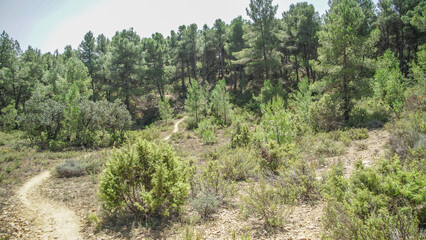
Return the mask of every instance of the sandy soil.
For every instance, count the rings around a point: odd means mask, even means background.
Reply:
[[[80,226],[81,224],[79,218],[70,210],[60,203],[43,197],[40,194],[39,187],[42,183],[50,178],[50,171],[44,171],[27,181],[17,192],[18,198],[26,209],[26,211],[21,211],[22,217],[31,221],[34,226],[38,231],[34,231],[35,235],[30,238],[34,237],[42,239],[62,239],[66,240],[83,239],[80,234]]]

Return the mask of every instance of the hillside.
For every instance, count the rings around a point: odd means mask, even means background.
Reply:
[[[143,39],[131,28],[116,32],[112,38],[87,32],[77,50],[67,45],[62,52],[44,53],[33,46],[22,52],[19,42],[3,31],[0,41],[0,239],[328,239],[426,239],[426,82],[425,1],[415,0],[405,1],[329,0],[329,11],[320,17],[313,5],[305,2],[293,4],[277,18],[277,7],[272,0],[250,0],[246,11],[248,20],[236,16],[229,24],[217,18],[213,26],[182,25],[167,36],[157,33]]]

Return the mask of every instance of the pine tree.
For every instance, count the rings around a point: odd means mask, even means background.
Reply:
[[[199,85],[197,81],[194,81],[188,88],[188,92],[186,101],[185,102],[185,109],[188,111],[191,116],[195,118],[195,122],[197,123],[201,120],[202,112],[205,108],[206,100],[206,94],[204,89]]]
[[[89,32],[85,34],[84,39],[80,44],[79,49],[79,56],[81,60],[87,68],[88,70],[89,75],[91,78],[91,85],[93,102],[94,100],[96,103],[96,98],[97,92],[95,88],[96,83],[95,82],[95,75],[97,58],[98,58],[96,50],[95,39],[92,32],[90,30]]]
[[[358,3],[354,0],[340,0],[331,2],[331,8],[326,17],[324,27],[318,34],[321,47],[318,48],[319,60],[320,64],[316,68],[326,75],[323,80],[326,82],[326,91],[336,96],[337,99],[342,102],[342,108],[345,121],[349,121],[349,114],[352,108],[352,99],[357,95],[358,82],[362,80],[359,75],[362,70],[363,63],[362,46],[366,39],[358,34],[364,21],[364,15]]]
[[[226,91],[226,81],[222,78],[216,85],[214,89],[212,91],[210,97],[210,99],[212,110],[214,114],[217,118],[222,120],[226,126],[229,122],[230,117],[232,108],[232,104],[230,102],[229,92]]]

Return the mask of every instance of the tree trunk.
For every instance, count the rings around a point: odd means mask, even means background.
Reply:
[[[130,102],[129,98],[130,92],[130,81],[129,76],[126,76],[126,92],[125,103],[127,107],[127,108],[130,112]]]
[[[264,73],[266,74],[266,78],[269,79],[269,73],[267,63],[266,46],[265,42],[266,40],[264,36],[264,30],[262,27],[261,31],[262,43],[262,47],[264,62],[264,71],[265,71]]]
[[[185,62],[181,61],[181,78],[182,90],[185,96],[186,91],[185,82],[184,76],[185,78],[184,71],[184,63]]]
[[[199,83],[197,75],[197,71],[196,60],[197,62],[196,58],[196,54],[194,50],[194,54],[193,67],[194,75],[194,79]]]
[[[189,64],[187,61],[187,69],[189,80],[189,84],[192,85],[191,80],[191,73]]]
[[[296,71],[297,83],[299,83],[299,79],[298,66],[299,68],[298,64],[297,53],[294,54],[295,58],[295,67]]]
[[[96,102],[96,97],[95,90],[94,81],[93,77],[91,77],[92,81],[91,80],[91,85],[93,97],[93,102]]]

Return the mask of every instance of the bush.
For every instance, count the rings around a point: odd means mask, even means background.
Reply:
[[[298,151],[294,143],[289,143],[281,145],[278,145],[274,142],[269,143],[269,144],[261,146],[261,157],[260,166],[266,173],[271,172],[277,174],[278,169],[281,167],[287,167],[289,163],[293,161],[298,155]]]
[[[40,96],[34,94],[26,103],[26,112],[22,119],[22,124],[24,131],[26,131],[31,141],[34,143],[40,144],[45,147],[48,147],[50,140],[57,140],[59,136],[60,132],[62,128],[62,122],[64,118],[64,105],[51,99],[44,99]]]
[[[100,197],[103,203],[103,208],[111,213],[129,210],[140,216],[169,216],[170,214],[179,212],[180,206],[184,204],[184,201],[187,195],[189,186],[187,182],[187,168],[174,154],[172,147],[164,143],[156,143],[141,139],[132,145],[129,145],[113,152],[100,178]]]
[[[170,106],[169,99],[164,99],[164,101],[160,100],[158,104],[160,117],[163,120],[167,122],[173,117],[173,111],[171,107]]]
[[[367,129],[365,128],[352,128],[347,131],[343,132],[352,140],[361,140],[369,138],[369,134]]]
[[[220,160],[222,167],[222,171],[224,178],[229,180],[236,181],[242,181],[247,179],[256,175],[258,171],[258,164],[256,155],[251,149],[245,148],[240,148],[236,149],[231,152],[226,152],[222,155],[222,159]]]
[[[202,120],[198,123],[198,127],[196,130],[197,133],[201,136],[203,143],[208,144],[212,144],[216,142],[218,140],[217,139],[214,133],[217,127],[216,126],[214,122],[214,118],[213,117],[209,117]]]
[[[60,177],[64,177],[68,178],[72,177],[76,177],[84,175],[84,170],[83,166],[79,163],[72,160],[68,160],[64,163],[60,164],[55,167],[56,171],[59,176]]]
[[[283,227],[292,210],[291,204],[282,200],[282,199],[273,187],[268,186],[265,182],[261,182],[259,186],[252,184],[250,186],[246,196],[241,197],[242,200],[241,205],[242,210],[245,215],[252,215],[257,217],[261,219],[265,228],[270,228],[274,229]]]
[[[343,178],[343,171],[333,171],[328,177],[325,185],[326,205],[324,209],[323,221],[326,237],[333,239],[422,239],[426,237],[421,230],[426,214],[424,203],[426,197],[424,191],[426,182],[424,175],[414,169],[404,168],[397,157],[390,160],[381,160],[376,167],[368,168],[363,166],[360,162],[356,164],[356,169],[348,181]]]
[[[389,139],[387,146],[389,148],[391,156],[395,154],[399,155],[402,161],[404,161],[409,153],[411,149],[415,149],[421,147],[426,148],[426,130],[425,125],[426,114],[423,112],[419,112],[410,114],[405,118],[398,120],[391,124],[386,125],[387,130],[391,133]]]
[[[242,123],[241,121],[237,121],[235,124],[234,129],[232,133],[231,140],[231,146],[232,148],[241,147],[247,146],[250,142],[252,137],[249,129],[247,125],[247,124]]]
[[[211,110],[214,116],[219,120],[225,125],[229,124],[232,117],[232,104],[230,103],[230,99],[229,92],[226,92],[226,82],[224,79],[220,79],[222,80],[219,80],[215,87],[210,94],[210,100]]]
[[[319,100],[310,106],[309,111],[309,115],[314,128],[314,129],[318,130],[329,131],[338,129],[343,126],[343,113],[340,104],[335,100],[333,100],[331,96],[325,93]]]
[[[32,142],[51,149],[58,150],[68,146],[84,146],[88,147],[99,146],[108,146],[116,142],[121,142],[124,137],[123,131],[131,125],[131,118],[130,114],[124,105],[119,101],[112,102],[102,101],[93,102],[79,98],[77,93],[75,97],[71,96],[79,90],[74,87],[67,97],[71,102],[66,105],[51,99],[46,99],[38,95],[34,95],[26,103],[26,111],[22,119],[22,126]]]
[[[201,193],[194,199],[192,204],[194,209],[195,209],[202,218],[209,218],[212,214],[216,213],[222,203],[219,200],[216,195],[208,192],[205,193]]]
[[[0,125],[2,130],[5,131],[9,131],[15,129],[17,125],[17,113],[18,113],[14,106],[14,102],[12,102],[12,103],[5,107],[6,108],[1,109],[0,120]]]
[[[351,110],[348,123],[347,122],[348,126],[353,127],[365,127],[370,129],[379,128],[383,127],[384,123],[389,122],[391,115],[391,108],[387,105],[381,100],[376,98],[370,98],[370,99],[358,102],[356,106]]]
[[[84,160],[82,164],[85,174],[89,174],[88,175],[92,174],[96,174],[100,173],[104,169],[105,163],[105,152],[103,152],[99,154],[93,154],[89,156],[85,159]]]
[[[159,129],[152,126],[150,126],[145,129],[141,130],[130,131],[126,131],[125,136],[126,141],[129,142],[134,143],[138,141],[140,139],[144,139],[148,141],[152,141],[156,140],[160,138],[161,131]]]
[[[209,129],[205,130],[202,134],[202,138],[201,138],[203,143],[206,144],[213,144],[217,142],[217,138],[213,132]]]
[[[291,142],[295,134],[295,130],[292,121],[292,116],[290,112],[285,109],[284,101],[281,97],[273,98],[273,102],[262,105],[262,126],[265,132],[265,135],[268,139],[276,141],[277,145],[278,144],[286,143]]]
[[[333,138],[329,135],[322,133],[324,134],[321,134],[317,135],[311,146],[315,154],[319,156],[327,157],[338,156],[344,153],[346,149],[345,145],[349,144],[351,140],[347,138],[343,139],[340,138],[340,136],[336,139],[337,138]],[[339,139],[343,140],[344,141],[339,141]]]
[[[221,203],[225,202],[228,197],[232,195],[231,186],[229,182],[224,179],[222,171],[222,166],[220,166],[218,161],[209,161],[207,166],[201,168],[199,173],[193,176],[191,183],[192,195],[196,196],[200,194],[203,195],[212,195],[216,197]]]
[[[406,81],[403,75],[400,70],[398,59],[394,55],[392,51],[388,49],[381,58],[379,56],[376,72],[374,77],[375,81],[374,90],[374,94],[381,99],[390,107],[395,111],[400,111],[405,100],[404,91],[404,87],[403,83]]]
[[[300,159],[296,159],[289,163],[287,167],[280,168],[277,176],[274,176],[274,183],[280,196],[288,202],[290,202],[293,200],[299,200],[300,202],[311,203],[319,199],[320,197],[320,186],[316,179],[316,170],[314,166],[308,162]]]

